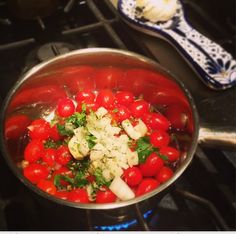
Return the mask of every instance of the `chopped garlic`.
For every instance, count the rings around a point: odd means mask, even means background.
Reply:
[[[136,131],[129,120],[126,120],[122,121],[122,126],[127,134],[133,139],[136,140],[140,138],[141,136],[141,134],[137,131]]]
[[[138,124],[133,128],[142,135],[141,136],[141,137],[145,136],[148,130],[147,127],[141,119],[138,119]]]

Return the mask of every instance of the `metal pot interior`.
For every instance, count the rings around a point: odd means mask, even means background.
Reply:
[[[159,193],[175,181],[184,171],[191,161],[196,147],[198,135],[198,117],[195,105],[189,93],[183,85],[171,74],[153,61],[139,55],[125,51],[109,49],[98,49],[94,48],[75,51],[55,58],[51,60],[38,65],[29,71],[20,78],[8,95],[4,103],[1,116],[1,141],[3,154],[11,168],[21,181],[37,193],[49,199],[62,204],[78,208],[97,209],[107,209],[120,207],[130,205],[136,203],[153,196]],[[133,92],[137,96],[142,95],[145,100],[149,102],[158,109],[160,107],[165,109],[174,106],[181,108],[186,125],[185,130],[178,134],[182,154],[181,158],[176,166],[176,170],[174,176],[170,180],[153,191],[149,193],[129,201],[110,204],[84,204],[74,203],[58,199],[47,194],[41,191],[24,178],[18,166],[19,162],[23,159],[23,151],[28,139],[25,135],[25,127],[22,127],[27,123],[22,122],[22,126],[18,128],[17,132],[11,138],[7,134],[9,120],[14,116],[23,114],[28,116],[30,120],[40,117],[46,117],[54,109],[59,98],[68,95],[72,97],[80,90],[87,88],[98,90],[109,88],[116,90],[125,90]],[[86,75],[82,73],[85,66],[91,66],[96,69],[100,67],[109,66],[118,67],[124,70],[124,76],[116,81],[113,77],[107,81],[97,80],[96,75]],[[130,69],[145,69],[151,72],[149,76],[138,75],[127,77],[126,72]]]

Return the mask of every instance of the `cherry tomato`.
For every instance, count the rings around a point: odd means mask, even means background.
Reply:
[[[55,162],[56,154],[56,149],[50,148],[46,149],[45,149],[42,155],[42,159],[44,163],[45,162],[48,166],[54,166]]]
[[[37,187],[49,194],[53,195],[55,194],[57,189],[56,188],[52,181],[43,179],[42,180],[41,179],[37,185]]]
[[[129,109],[125,106],[117,104],[114,110],[112,111],[116,116],[119,122],[123,122],[122,121],[130,118],[131,117],[131,113]]]
[[[31,139],[38,139],[45,140],[49,138],[50,132],[50,124],[46,121],[43,119],[35,119],[28,127],[29,131],[29,135]]]
[[[48,178],[49,172],[48,168],[40,164],[34,163],[32,164],[31,164],[25,168],[24,167],[23,173],[26,178],[30,181],[35,184],[37,184],[40,180]]]
[[[141,172],[139,168],[137,167],[130,167],[125,170],[124,169],[123,177],[124,181],[131,187],[134,187],[138,185],[141,181],[143,177]]]
[[[110,67],[103,67],[105,68],[100,68],[96,70],[95,78],[96,88],[101,89],[108,89],[113,88],[117,86],[117,81],[121,79],[123,76],[124,75],[123,70],[119,69],[120,68]]]
[[[19,115],[12,116],[6,120],[5,127],[5,137],[8,138],[15,139],[20,137],[25,131],[27,127],[30,123],[31,121],[28,117],[28,116],[21,114],[17,114]]]
[[[164,131],[160,130],[159,131],[155,130],[157,131],[151,133],[150,138],[150,143],[154,146],[160,148],[160,147],[167,146],[169,144],[170,138],[168,134]]]
[[[178,160],[180,156],[180,152],[176,149],[172,147],[168,146],[164,147],[163,146],[160,150],[160,154],[162,154],[168,157],[168,161],[172,162]]]
[[[138,186],[137,190],[136,191],[136,196],[139,196],[149,192],[157,188],[160,184],[160,182],[152,178],[146,178],[141,181],[141,182]]]
[[[96,194],[96,203],[110,203],[116,201],[117,197],[116,196],[110,189],[105,186],[103,186],[100,191],[99,189]]]
[[[62,165],[66,165],[72,158],[72,157],[67,146],[61,145],[56,151],[56,156],[55,160],[58,164]]]
[[[163,161],[156,153],[153,153],[149,155],[146,160],[145,163],[140,164],[139,167],[141,172],[144,177],[148,177],[155,176],[160,169],[164,166],[164,162]]]
[[[53,195],[61,199],[66,200],[68,199],[69,192],[67,191],[55,191],[57,192]]]
[[[138,100],[134,102],[130,105],[130,110],[133,116],[137,118],[141,117],[144,114],[148,112],[149,112],[149,105],[146,101],[142,100]]]
[[[133,103],[135,98],[133,94],[131,92],[125,91],[121,91],[117,93],[116,92],[115,98],[116,96],[117,103],[128,107],[129,106]]]
[[[61,137],[58,131],[57,125],[56,124],[50,128],[49,136],[52,140],[57,141],[58,141],[62,138]]]
[[[57,175],[62,175],[69,176],[71,179],[73,176],[72,171],[67,168],[63,166],[61,168],[54,171],[52,175],[53,179],[55,179],[53,178]],[[66,186],[70,184],[68,182],[63,180],[62,178],[60,181],[60,183],[62,186]]]
[[[96,99],[96,103],[100,106],[102,106],[108,109],[110,109],[114,106],[115,98],[115,97],[112,91],[107,89],[105,90],[101,90],[98,95]]]
[[[78,103],[89,103],[93,102],[95,98],[95,94],[91,91],[87,90],[88,91],[82,91],[78,92],[75,98]]]
[[[78,104],[76,108],[77,113],[78,112],[82,112],[83,109],[82,108],[84,104],[85,104],[86,109],[86,113],[88,114],[92,111],[96,111],[99,107],[99,105],[97,103],[93,102],[89,103],[79,103]]]
[[[64,117],[68,117],[72,115],[75,111],[75,106],[72,100],[73,99],[67,98],[63,98],[58,101],[57,112],[59,116]]]
[[[167,131],[169,129],[170,125],[170,124],[169,120],[160,113],[146,113],[141,117],[145,124],[151,129],[156,130],[160,130]]]
[[[76,202],[85,203],[89,203],[89,199],[88,194],[86,190],[87,189],[79,188],[74,190],[73,189],[70,193],[69,191],[68,199],[69,201]]]
[[[85,178],[91,183],[95,181],[96,179],[96,177],[92,175],[90,175]]]
[[[157,173],[155,178],[161,183],[163,183],[170,179],[173,175],[173,171],[168,167],[164,166],[165,167],[162,167],[158,173]]]
[[[176,105],[171,105],[173,106],[169,106],[166,111],[165,114],[171,123],[172,127],[178,130],[182,130],[186,129],[186,128],[189,118],[186,112],[186,110],[182,109],[184,108]]]
[[[38,160],[42,157],[44,148],[43,144],[44,143],[40,140],[35,139],[30,142],[29,142],[25,148],[24,152],[24,156],[25,160],[26,160],[30,163],[36,162]]]

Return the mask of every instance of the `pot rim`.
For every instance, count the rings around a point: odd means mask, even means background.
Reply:
[[[1,150],[4,157],[8,165],[16,176],[22,182],[33,191],[43,197],[59,204],[64,205],[75,208],[100,210],[113,209],[127,206],[135,204],[150,198],[160,193],[176,181],[185,170],[188,166],[192,160],[197,147],[199,131],[199,118],[196,106],[193,98],[188,90],[182,82],[173,74],[167,69],[162,66],[156,62],[144,56],[137,53],[132,52],[119,49],[103,48],[93,48],[79,49],[56,57],[48,60],[37,65],[32,68],[20,77],[8,93],[2,105],[2,109],[0,117],[0,132]],[[7,150],[4,141],[4,131],[3,133],[4,115],[11,99],[11,98],[18,89],[24,82],[26,80],[31,77],[31,76],[45,67],[57,61],[65,59],[71,56],[82,54],[100,54],[109,53],[119,55],[124,55],[151,65],[158,71],[162,72],[179,85],[181,89],[185,95],[190,105],[193,114],[194,126],[194,133],[192,137],[192,142],[187,153],[187,157],[179,168],[175,172],[172,178],[154,190],[148,193],[130,200],[111,203],[100,204],[94,203],[76,203],[60,199],[47,193],[42,191],[25,178],[22,173],[17,167],[7,154]]]

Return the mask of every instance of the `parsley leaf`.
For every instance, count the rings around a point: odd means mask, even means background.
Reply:
[[[61,180],[65,181],[71,184],[72,186],[74,183],[74,179],[69,177],[70,176],[57,174],[56,176],[55,174],[54,181],[54,185],[58,188],[60,189],[64,187],[61,183]]]
[[[69,130],[65,128],[65,125],[57,124],[57,128],[60,135],[63,136],[72,136],[73,135],[73,131]]]
[[[90,134],[91,135],[87,135],[86,138],[86,140],[88,144],[89,149],[92,149],[96,143],[95,140],[98,139],[94,136]]]
[[[88,184],[88,181],[85,177],[85,173],[81,171],[78,171],[74,178],[74,187],[82,187]]]
[[[46,142],[44,144],[44,148],[52,148],[57,149],[61,144],[62,146],[62,142],[61,141],[57,141],[57,142],[50,139],[46,140]]]
[[[84,159],[80,161],[70,161],[67,165],[68,169],[69,169],[73,172],[82,171],[84,173],[88,170],[90,162],[90,160],[86,158],[87,159]]]
[[[86,121],[86,113],[83,111],[80,113],[77,112],[72,115],[66,119],[66,122],[69,123],[73,124],[75,127],[76,128],[80,127],[85,125]]]
[[[106,181],[103,175],[102,174],[102,170],[99,168],[97,168],[94,173],[95,179],[96,179],[96,183],[98,186],[99,187],[103,186],[104,185],[108,187],[109,187],[111,182],[110,181]]]
[[[136,143],[137,144],[136,149],[136,150],[138,154],[139,159],[139,163],[144,163],[149,155],[154,152],[156,152],[158,156],[164,160],[168,160],[169,159],[165,156],[159,153],[159,149],[154,147],[153,146],[150,142],[150,141],[149,137],[145,136],[140,138],[139,138]]]

